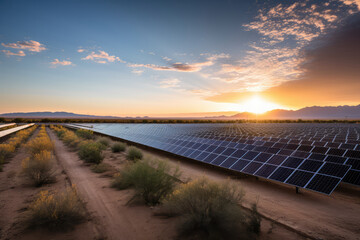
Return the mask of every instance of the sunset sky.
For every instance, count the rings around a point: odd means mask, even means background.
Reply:
[[[354,105],[360,104],[360,0],[280,1],[251,0],[247,1],[186,1],[20,1],[0,0],[0,113],[38,111],[67,111],[86,114],[125,116],[170,116],[177,113],[189,113],[231,111],[247,111],[260,112],[277,108],[294,109],[316,105],[321,106]]]

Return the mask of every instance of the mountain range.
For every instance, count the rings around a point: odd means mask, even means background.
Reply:
[[[229,115],[229,112],[220,113],[222,112],[207,113],[207,115],[199,113],[194,113],[191,118],[191,114],[187,114],[182,117],[178,113],[176,118],[217,119],[300,119],[349,119],[347,120],[356,119],[360,119],[360,105],[354,106],[346,106],[329,106],[323,107],[317,106],[307,107],[297,110],[286,110],[278,109],[267,112],[263,114],[255,114],[247,112],[243,112]],[[0,117],[9,118],[63,118],[74,119],[78,118],[87,119],[127,119],[132,117],[101,116],[93,115],[79,114],[68,112],[17,112],[15,113],[8,113],[0,114]],[[135,117],[138,118],[150,118],[146,116],[147,117]],[[165,116],[160,118],[166,118]]]

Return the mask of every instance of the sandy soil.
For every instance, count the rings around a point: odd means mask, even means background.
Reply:
[[[21,174],[21,161],[28,156],[25,147],[20,147],[10,161],[10,162],[4,165],[4,171],[0,173],[0,239],[22,239],[26,240],[41,239],[66,240],[77,239],[93,239],[92,223],[90,220],[76,226],[76,229],[66,232],[52,232],[42,229],[30,229],[26,228],[26,210],[28,206],[36,197],[39,192],[43,190],[54,191],[63,191],[69,184],[67,177],[63,172],[61,168],[56,161],[54,167],[56,179],[56,183],[46,185],[39,188],[36,188],[28,184],[28,183]],[[30,139],[36,136],[39,130],[36,130],[33,134]]]

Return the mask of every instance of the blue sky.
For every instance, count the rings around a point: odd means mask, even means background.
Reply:
[[[290,81],[298,80],[303,73],[299,68],[302,60],[300,52],[340,25],[342,20],[358,12],[360,3],[356,0],[322,1],[4,1],[0,2],[0,102],[0,112],[35,111],[69,111],[82,113],[123,116],[146,115],[168,115],[180,113],[248,110],[246,98]],[[278,101],[272,105],[287,108],[297,108],[302,106]],[[247,97],[230,100],[221,96],[236,93]],[[287,26],[284,19],[289,21]]]

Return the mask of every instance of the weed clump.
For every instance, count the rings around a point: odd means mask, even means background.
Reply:
[[[126,145],[123,143],[117,142],[113,144],[111,148],[111,149],[113,153],[122,152],[126,150]]]
[[[79,149],[78,154],[80,158],[81,159],[88,163],[93,163],[97,164],[101,163],[103,159],[102,150],[102,146],[100,143],[90,140],[82,142],[79,146]]]
[[[54,162],[53,155],[48,151],[44,150],[39,153],[37,153],[31,157],[25,158],[22,162],[22,170],[26,177],[33,182],[34,185],[38,187],[44,184],[54,182],[55,178],[54,175],[53,166]]]
[[[176,185],[177,179],[180,175],[179,169],[170,167],[166,162],[157,160],[143,160],[129,165],[119,173],[115,175],[112,183],[112,187],[123,189],[131,187],[135,188],[136,194],[133,198],[134,199],[138,197],[142,198],[147,204],[151,205],[155,205],[159,203],[167,196],[171,193]]]
[[[41,191],[37,199],[29,206],[28,219],[31,226],[36,226],[45,227],[49,228],[53,230],[60,230],[66,228],[71,228],[75,224],[81,221],[84,217],[84,209],[83,204],[80,199],[77,192],[74,186],[61,193],[55,193],[53,194],[47,191]]]
[[[104,150],[108,147],[109,147],[111,140],[109,138],[105,137],[101,137],[96,141],[103,145]]]
[[[202,178],[182,185],[169,196],[164,203],[163,211],[168,215],[173,216],[180,216],[180,224],[178,228],[179,235],[184,237],[189,236],[196,236],[196,239],[254,239],[257,232],[251,227],[250,222],[252,214],[245,213],[239,205],[244,197],[244,192],[236,186],[228,182],[218,183],[210,181],[206,178]]]
[[[141,150],[135,147],[132,146],[128,148],[127,157],[128,160],[134,161],[141,160],[143,158],[143,154],[142,154]]]
[[[77,129],[76,131],[76,135],[84,139],[85,139],[89,140],[94,139],[93,131],[84,129]]]

